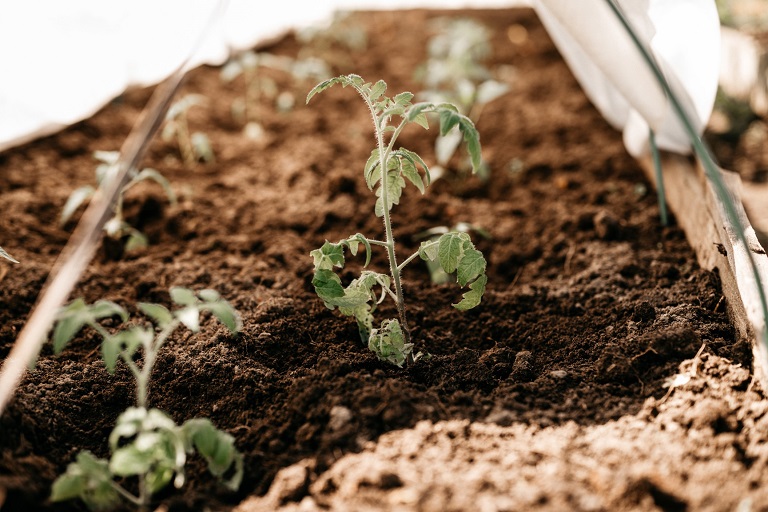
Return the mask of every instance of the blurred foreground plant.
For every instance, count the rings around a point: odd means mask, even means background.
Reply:
[[[181,156],[186,166],[191,167],[201,161],[206,162],[212,162],[215,158],[209,138],[203,132],[190,132],[188,117],[188,112],[191,107],[205,104],[207,98],[198,94],[189,94],[184,96],[171,105],[166,114],[165,123],[161,135],[162,139],[166,141],[176,140]]]
[[[132,325],[113,334],[99,321],[116,316],[127,322],[129,314],[123,308],[113,302],[102,300],[90,305],[79,298],[59,311],[53,333],[53,350],[58,355],[83,327],[90,327],[102,337],[101,347],[102,357],[109,373],[113,373],[120,359],[129,368],[137,384],[137,406],[129,408],[120,415],[109,439],[111,455],[109,460],[98,458],[88,451],[82,451],[53,485],[51,499],[55,502],[80,498],[93,510],[112,510],[122,498],[138,507],[145,508],[150,504],[152,496],[173,480],[174,487],[179,488],[185,483],[184,469],[188,454],[196,452],[204,458],[211,473],[223,481],[224,485],[231,490],[238,489],[243,475],[243,458],[235,447],[233,436],[215,428],[208,418],[195,418],[178,425],[166,413],[154,408],[148,408],[148,386],[158,353],[172,333],[182,325],[194,332],[200,331],[200,313],[208,311],[234,333],[240,332],[241,322],[236,311],[213,290],[202,290],[198,294],[187,288],[175,287],[170,290],[172,300],[180,307],[173,312],[158,303],[139,303],[138,307],[155,325]],[[115,479],[137,478],[138,494],[134,494]],[[137,359],[140,351],[143,361],[140,365]]]

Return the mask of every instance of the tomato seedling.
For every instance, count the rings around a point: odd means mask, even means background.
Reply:
[[[454,307],[464,311],[480,304],[487,282],[485,258],[475,248],[468,233],[453,232],[445,233],[437,239],[423,242],[418,251],[399,263],[396,256],[390,213],[394,205],[399,204],[407,180],[423,194],[431,181],[428,166],[418,154],[401,147],[395,150],[395,143],[405,127],[413,123],[428,129],[427,113],[439,115],[441,135],[456,127],[463,135],[475,170],[482,163],[479,134],[470,118],[460,113],[454,105],[446,103],[411,103],[414,94],[405,91],[391,98],[384,95],[387,86],[383,79],[375,83],[365,82],[359,75],[345,75],[326,80],[315,86],[307,96],[307,104],[314,95],[338,84],[354,88],[368,106],[373,122],[377,144],[364,166],[364,177],[369,189],[376,194],[375,215],[383,219],[385,234],[384,241],[368,238],[360,233],[335,243],[326,241],[322,247],[311,252],[314,262],[313,284],[316,292],[330,310],[338,308],[341,313],[355,318],[363,341],[382,360],[401,366],[406,362],[414,362],[418,355],[414,356],[401,283],[401,273],[405,266],[417,257],[427,261],[435,261],[449,274],[456,273],[458,285],[471,288]],[[334,269],[345,266],[345,248],[353,255],[357,254],[360,244],[366,249],[365,268],[370,263],[372,245],[386,249],[390,267],[389,275],[367,270],[345,287]],[[389,295],[396,303],[399,319],[385,319],[377,329],[373,327],[373,311]],[[380,295],[375,290],[376,286],[382,290]],[[393,118],[399,122],[390,125]]]
[[[148,241],[145,235],[125,221],[123,214],[123,196],[131,188],[141,182],[149,180],[158,183],[163,189],[171,205],[176,205],[176,196],[167,179],[155,169],[146,168],[139,171],[131,170],[131,179],[122,189],[115,204],[113,217],[104,224],[104,232],[112,239],[120,241],[125,240],[125,250],[129,251],[148,246]],[[89,185],[78,188],[71,193],[61,213],[59,223],[63,227],[71,218],[77,209],[92,198],[96,191],[106,180],[111,179],[116,171],[115,165],[119,157],[119,152],[113,151],[95,151],[94,156],[100,163],[96,169],[96,187]]]
[[[482,63],[491,53],[490,31],[479,22],[469,19],[440,18],[434,21],[438,32],[429,40],[427,49],[428,59],[417,69],[416,76],[426,87],[417,96],[431,102],[449,102],[455,104],[461,113],[466,115],[477,123],[485,105],[509,91],[508,85],[493,78],[493,72]],[[463,135],[455,128],[435,140],[436,159],[438,164],[438,173],[442,173],[458,149]],[[478,170],[482,178],[487,179],[489,171],[484,163]]]
[[[205,104],[207,98],[198,94],[189,94],[184,96],[171,105],[166,114],[165,123],[161,135],[162,139],[166,141],[176,140],[183,160],[187,167],[191,167],[200,162],[212,162],[215,158],[209,138],[203,132],[191,132],[189,127],[188,112],[191,107]]]
[[[153,322],[154,326],[134,324],[113,334],[99,322],[116,315],[126,322],[129,316],[125,309],[113,302],[101,300],[89,305],[79,298],[59,311],[53,333],[53,349],[57,355],[85,326],[93,329],[100,335],[102,357],[109,373],[113,373],[120,360],[128,367],[136,382],[137,406],[129,408],[120,415],[109,439],[111,454],[110,460],[99,459],[87,451],[82,451],[53,485],[51,499],[55,502],[79,498],[90,508],[98,510],[111,509],[122,499],[140,508],[148,507],[153,496],[173,480],[174,487],[179,488],[185,483],[184,469],[188,455],[196,451],[207,463],[209,471],[233,491],[238,488],[243,476],[243,458],[235,447],[233,436],[215,428],[207,418],[195,418],[178,425],[165,413],[155,408],[148,408],[148,391],[150,379],[158,353],[172,333],[182,324],[195,333],[200,330],[200,312],[208,311],[234,333],[240,332],[241,322],[236,310],[213,290],[202,290],[198,294],[187,288],[175,287],[170,290],[171,298],[180,307],[173,312],[158,303],[138,303],[138,309]],[[138,495],[134,494],[115,479],[134,477],[138,480]],[[139,364],[136,357],[140,351],[143,363]]]

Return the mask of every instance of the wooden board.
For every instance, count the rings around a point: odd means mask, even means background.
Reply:
[[[697,255],[699,263],[705,269],[717,269],[721,278],[723,291],[732,320],[740,335],[751,342],[754,356],[754,374],[764,385],[768,383],[768,333],[758,286],[762,286],[763,293],[768,295],[768,256],[760,244],[744,208],[741,177],[731,171],[721,170],[721,176],[728,196],[733,203],[746,240],[746,245],[737,234],[738,225],[730,221],[726,208],[714,185],[696,161],[679,155],[666,154],[661,158],[668,205]],[[649,181],[657,185],[651,157],[641,161]]]

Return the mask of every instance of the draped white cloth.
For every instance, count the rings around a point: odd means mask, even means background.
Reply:
[[[26,0],[0,2],[0,151],[56,131],[92,115],[128,87],[152,85],[167,77],[188,55],[220,0]],[[531,0],[536,11],[591,101],[616,128],[623,131],[627,149],[635,156],[645,151],[649,126],[654,127],[661,148],[686,153],[689,148],[663,94],[603,0]],[[719,66],[719,26],[714,0],[624,0],[620,1],[702,127],[712,111]],[[229,0],[224,14],[191,60],[193,64],[222,64],[232,52],[248,48],[287,30],[329,21],[334,11],[348,9],[390,9],[419,7],[460,8],[504,7],[529,3],[524,0],[392,0],[383,3],[369,0],[286,0],[266,4],[259,0]]]

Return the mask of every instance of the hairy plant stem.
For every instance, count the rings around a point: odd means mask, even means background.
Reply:
[[[135,376],[137,383],[137,406],[147,409],[148,400],[148,391],[149,383],[158,352],[164,344],[168,337],[180,324],[180,320],[174,320],[167,325],[155,338],[144,345],[144,362],[139,370],[133,361],[126,360]]]
[[[112,488],[118,492],[121,496],[134,505],[138,507],[143,510],[145,509],[148,502],[145,503],[143,499],[135,496],[120,485],[112,481]],[[146,487],[140,484],[140,489]]]
[[[395,290],[396,304],[405,343],[410,343],[410,332],[408,325],[400,275],[400,269],[397,263],[394,240],[392,231],[388,199],[387,178],[387,159],[396,138],[404,125],[404,122],[398,127],[390,139],[389,145],[385,145],[383,132],[386,126],[386,118],[378,119],[376,115],[374,105],[362,94],[372,115],[379,154],[381,197],[383,205],[383,220],[385,231],[385,246],[387,251],[391,274]],[[413,363],[413,356],[408,354],[408,364]]]
[[[187,120],[186,111],[180,114],[177,124],[177,136],[181,155],[184,162],[189,166],[193,166],[196,162],[194,149],[192,145],[188,122]]]
[[[145,360],[141,368],[130,358],[123,353],[122,358],[133,374],[137,384],[137,405],[146,409],[147,405],[149,379],[156,359],[156,355],[170,334],[179,325],[180,321],[174,320],[154,339],[144,344]],[[150,502],[150,495],[147,488],[144,474],[138,474],[139,497],[135,496],[120,485],[113,482],[112,487],[122,496],[143,511],[147,509]],[[90,324],[104,339],[112,336],[104,327],[97,323]]]

